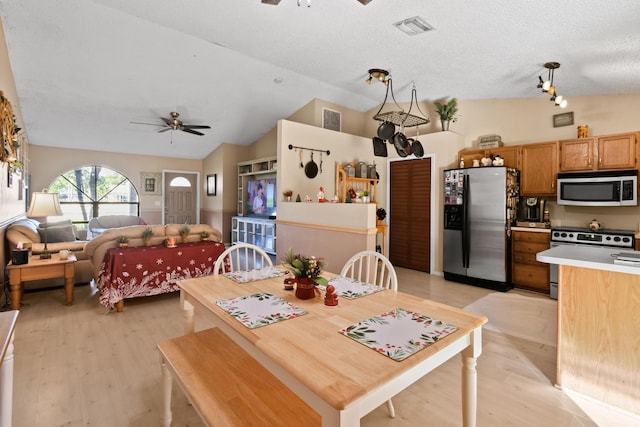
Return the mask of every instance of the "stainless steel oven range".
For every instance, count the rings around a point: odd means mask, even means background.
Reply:
[[[556,247],[562,245],[586,245],[598,247],[617,247],[625,249],[634,249],[634,242],[635,232],[627,230],[618,230],[602,229],[595,231],[585,228],[579,228],[564,227],[560,228],[552,228],[551,235],[550,247]],[[557,300],[558,288],[558,265],[550,264],[550,297]]]

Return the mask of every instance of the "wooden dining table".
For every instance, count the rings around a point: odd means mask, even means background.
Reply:
[[[297,299],[293,291],[284,290],[282,277],[238,283],[222,275],[183,280],[178,283],[181,290],[180,304],[184,312],[184,334],[195,332],[195,312],[204,313],[224,332],[270,371],[322,416],[322,426],[359,426],[361,418],[457,354],[462,354],[461,402],[463,427],[476,426],[477,398],[477,378],[476,363],[482,348],[482,326],[488,319],[484,316],[398,291],[384,290],[354,299],[339,298],[339,304],[335,307],[326,306],[321,295],[305,300]],[[339,332],[341,329],[398,308],[412,311],[456,326],[457,330],[399,362]],[[252,329],[231,315],[216,302],[264,292],[277,296],[307,311],[307,314]]]

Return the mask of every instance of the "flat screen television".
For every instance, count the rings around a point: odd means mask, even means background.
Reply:
[[[247,215],[254,216],[269,217],[276,216],[276,206],[277,202],[276,189],[276,178],[264,178],[262,179],[249,179],[247,183]]]

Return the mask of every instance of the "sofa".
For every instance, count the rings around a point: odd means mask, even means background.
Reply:
[[[93,275],[93,269],[89,257],[83,251],[87,240],[80,240],[79,232],[70,220],[46,223],[47,233],[47,248],[52,254],[64,249],[72,251],[78,260],[75,265],[75,284],[91,282]],[[44,249],[44,234],[45,224],[33,219],[25,218],[14,222],[7,227],[6,234],[9,250],[16,249],[19,242],[23,244],[32,243],[32,256],[39,256]],[[25,290],[65,285],[63,279],[48,279],[46,280],[37,280],[25,282],[24,286]]]
[[[120,215],[106,215],[93,218],[88,222],[89,237],[93,238],[101,234],[108,229],[137,225],[146,225],[145,221],[140,216]]]
[[[96,285],[100,290],[100,302],[109,309],[116,308],[118,312],[123,310],[124,299],[145,296],[155,295],[179,290],[177,282],[185,278],[198,277],[211,274],[216,259],[225,249],[220,231],[206,224],[189,225],[190,229],[184,241],[180,235],[183,224],[168,224],[164,225],[140,225],[108,229],[98,236],[90,240],[84,247],[84,255],[90,259]],[[178,242],[175,248],[170,250],[160,245],[170,236]],[[127,249],[110,250],[119,247],[118,240],[120,236],[128,236],[128,245]],[[147,245],[141,234],[148,228],[152,229],[153,235]],[[202,242],[201,234],[204,230],[210,233],[209,242]],[[190,258],[180,257],[183,253]]]

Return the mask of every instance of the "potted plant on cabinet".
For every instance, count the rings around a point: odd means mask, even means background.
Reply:
[[[449,130],[449,122],[456,122],[458,117],[457,116],[458,108],[457,103],[457,99],[453,96],[448,102],[444,103],[437,101],[434,102],[435,107],[438,114],[440,118],[443,132]]]
[[[124,235],[122,235],[118,237],[117,236],[116,241],[120,248],[124,248],[128,247],[129,237]]]

